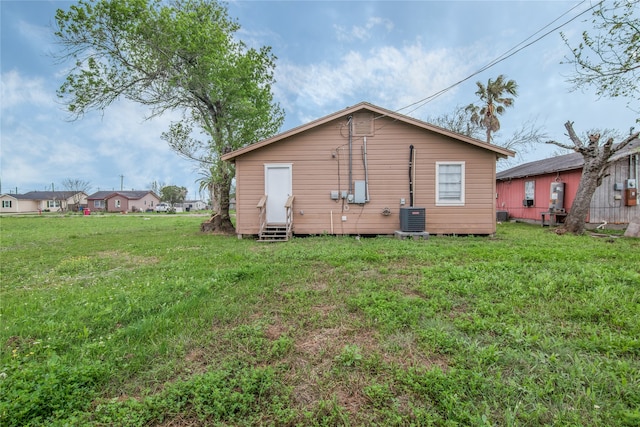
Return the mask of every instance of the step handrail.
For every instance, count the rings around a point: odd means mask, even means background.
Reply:
[[[259,235],[263,235],[262,234],[266,226],[266,207],[267,195],[263,195],[256,207],[259,209]]]
[[[286,216],[286,229],[287,241],[291,237],[292,233],[293,225],[293,205],[295,196],[291,195],[288,198],[285,204]]]

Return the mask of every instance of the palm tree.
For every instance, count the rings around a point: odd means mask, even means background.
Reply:
[[[215,169],[210,166],[208,167],[202,167],[200,173],[201,177],[197,181],[199,184],[199,192],[206,190],[208,193],[213,212],[218,213],[220,207],[215,196],[214,188],[215,186]]]
[[[474,124],[479,125],[486,129],[487,143],[491,143],[491,132],[497,132],[500,128],[500,123],[497,116],[503,114],[506,107],[513,106],[514,98],[504,96],[506,95],[517,96],[517,83],[513,80],[506,80],[505,75],[499,75],[494,82],[490,78],[485,86],[480,82],[476,82],[478,89],[475,94],[479,97],[483,104],[481,107],[471,104],[464,109],[471,114],[471,120]]]

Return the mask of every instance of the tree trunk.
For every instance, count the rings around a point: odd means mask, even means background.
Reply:
[[[587,171],[587,166],[585,165],[582,178],[580,182],[576,195],[570,210],[567,216],[563,227],[565,230],[574,234],[581,234],[585,231],[587,216],[588,217],[591,200],[595,191],[598,186],[598,173],[593,171]]]
[[[585,231],[587,218],[592,198],[597,188],[600,184],[609,166],[609,162],[615,153],[623,149],[632,141],[639,137],[640,133],[631,134],[621,142],[614,146],[614,138],[609,138],[603,145],[599,144],[601,136],[598,132],[588,135],[588,144],[583,143],[573,129],[573,122],[568,121],[564,124],[570,139],[574,145],[570,146],[554,141],[547,142],[577,152],[583,156],[584,162],[580,183],[573,203],[567,216],[562,230],[577,234],[581,234]]]
[[[229,195],[233,176],[229,166],[223,165],[220,169],[220,173],[213,185],[213,190],[215,201],[219,206],[219,208],[208,221],[201,224],[201,231],[224,234],[235,234],[235,229],[230,217],[230,199]]]
[[[201,224],[200,228],[201,232],[208,233],[220,234],[231,235],[235,233],[235,229],[230,221],[223,221],[222,217],[218,214],[214,214],[206,221]]]

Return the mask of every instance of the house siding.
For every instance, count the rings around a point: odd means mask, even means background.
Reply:
[[[496,189],[497,194],[496,205],[497,210],[507,211],[510,218],[541,221],[541,212],[548,212],[549,208],[551,183],[556,182],[561,182],[565,183],[564,195],[564,209],[568,211],[574,199],[581,177],[581,170],[572,170],[529,177],[517,178],[498,182]],[[530,207],[523,206],[523,200],[525,197],[525,182],[531,181],[535,182],[534,205]]]
[[[20,200],[8,195],[2,195],[0,198],[0,213],[15,213],[19,212],[19,206]],[[10,203],[11,207],[5,207],[4,204],[6,203]]]
[[[11,200],[11,208],[1,208],[0,213],[33,213],[47,210],[56,211],[60,208],[48,208],[47,204],[49,201],[56,200],[60,201],[61,209],[74,209],[78,206],[74,202],[74,196],[68,196],[69,192],[31,192],[24,194],[2,195],[2,200]],[[81,203],[86,203],[86,194],[82,193],[76,193],[80,195],[79,199]]]
[[[292,168],[294,204],[293,209],[294,232],[298,234],[392,234],[399,229],[400,198],[406,199],[404,207],[409,207],[409,146],[414,145],[415,161],[414,206],[426,208],[426,230],[433,234],[491,234],[495,232],[495,153],[436,133],[389,118],[378,119],[375,123],[375,134],[366,137],[370,202],[360,205],[330,199],[330,191],[347,191],[349,187],[349,160],[347,120],[345,116],[236,157],[236,226],[238,234],[256,234],[260,231],[257,204],[264,193],[264,169],[266,164],[290,163]],[[465,161],[465,206],[435,206],[435,178],[437,161]],[[352,139],[352,180],[366,180],[362,152],[364,137],[355,135]],[[390,209],[391,215],[383,216],[384,209]]]
[[[147,194],[147,195],[139,199],[133,200],[129,200],[129,211],[134,212],[144,211],[148,209],[153,209],[158,202],[158,200],[155,196],[151,194]]]
[[[128,199],[120,195],[115,196],[107,199],[105,203],[107,212],[125,212],[129,210],[128,205]]]
[[[107,211],[112,212],[137,212],[146,210],[147,208],[152,209],[158,203],[158,199],[154,195],[150,194],[138,199],[130,199],[122,195],[118,194],[106,200]],[[118,201],[120,202],[120,207],[116,206]]]

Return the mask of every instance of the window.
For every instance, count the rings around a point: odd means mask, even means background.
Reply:
[[[94,203],[94,208],[103,208],[105,207],[104,200],[94,200],[93,205]]]
[[[465,202],[465,162],[436,162],[436,206],[463,206]]]
[[[47,202],[47,208],[59,208],[60,206],[60,201],[58,200],[50,200],[48,201]]]
[[[12,201],[10,200],[3,200],[2,203],[2,208],[11,208],[12,206]]]
[[[525,181],[524,183],[524,187],[525,199],[523,203],[524,206],[534,206],[535,192],[535,181]]]
[[[121,206],[121,201],[118,199],[116,199],[115,202],[115,206],[116,208],[120,208]]]

